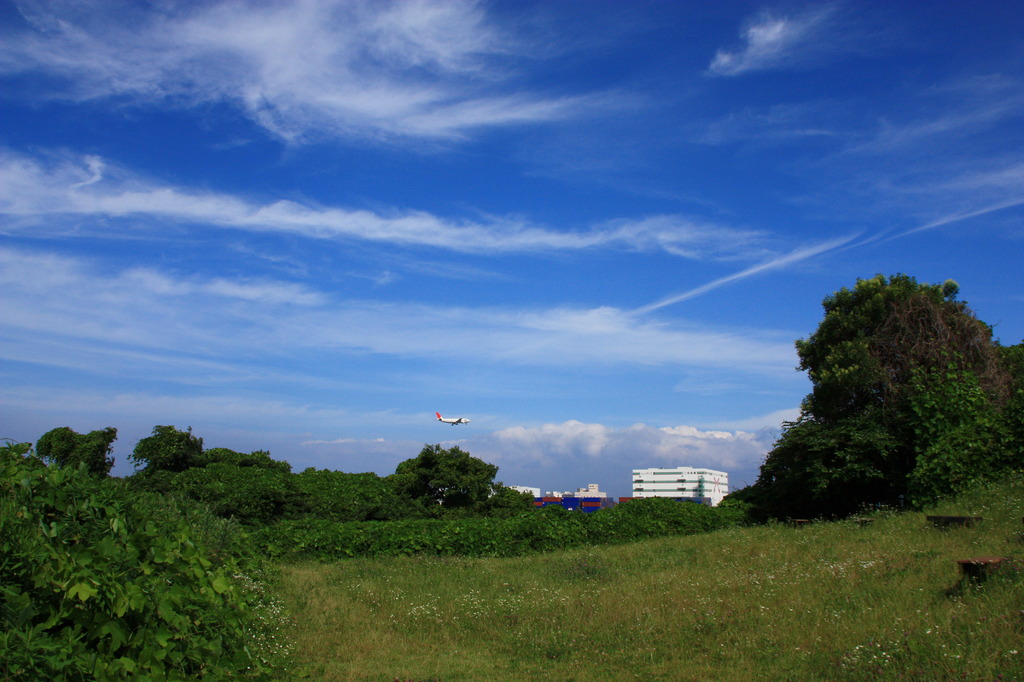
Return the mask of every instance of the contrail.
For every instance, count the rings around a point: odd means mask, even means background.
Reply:
[[[834,249],[852,241],[858,235],[852,235],[831,240],[817,245],[796,250],[770,261],[756,265],[734,274],[723,277],[688,291],[676,294],[633,310],[632,314],[640,315],[654,311],[673,304],[699,296],[726,284],[746,278],[762,272],[778,269]]]
[[[932,222],[906,231],[895,236],[900,237],[920,231],[942,226],[975,217],[1022,205],[1024,205],[1024,199],[1016,198],[1011,200],[989,206],[970,212],[957,214],[945,217]]]

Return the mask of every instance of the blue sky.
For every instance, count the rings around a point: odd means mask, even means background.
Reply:
[[[929,283],[956,279],[966,300],[1005,345],[1024,339],[1024,227],[1024,6],[1017,3],[358,2],[32,2],[0,4],[0,378],[0,436],[33,441],[52,427],[119,428],[114,474],[130,473],[129,453],[158,423],[192,428],[211,448],[265,449],[294,466],[387,474],[427,443],[456,444],[499,467],[502,482],[562,491],[596,483],[614,495],[629,494],[631,468],[686,465],[726,470],[734,487],[754,481],[763,456],[809,390],[792,342],[815,331],[825,295],[862,277],[903,272]],[[456,428],[434,422],[434,411],[473,420]]]

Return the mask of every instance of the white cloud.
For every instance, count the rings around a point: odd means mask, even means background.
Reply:
[[[0,212],[10,220],[3,230],[11,234],[20,230],[39,235],[75,228],[80,231],[99,230],[107,219],[131,218],[132,230],[141,230],[147,219],[154,226],[168,220],[187,225],[206,225],[242,231],[290,234],[312,239],[361,240],[407,246],[425,246],[471,253],[525,252],[598,249],[661,250],[683,257],[720,259],[747,258],[765,253],[767,237],[764,233],[696,222],[679,215],[661,215],[633,220],[619,220],[577,231],[557,231],[512,218],[493,218],[487,221],[451,220],[422,211],[394,209],[386,212],[305,205],[286,200],[257,203],[234,196],[151,183],[94,156],[78,158],[65,155],[42,160],[0,149]]]
[[[350,301],[330,311],[307,311],[288,318],[287,328],[298,331],[301,345],[336,350],[362,348],[373,352],[417,357],[448,358],[462,362],[478,361],[540,366],[691,365],[789,376],[795,357],[790,340],[753,330],[726,330],[640,319],[616,308],[578,309],[547,309],[477,308]]]
[[[1024,168],[1014,150],[1014,138],[1006,131],[1018,129],[1024,110],[1024,85],[1016,76],[964,76],[922,86],[904,85],[899,106],[889,109],[897,114],[879,115],[877,102],[826,100],[736,112],[706,127],[697,139],[708,144],[743,142],[774,143],[809,134],[833,140],[825,157],[807,156],[787,168],[820,184],[820,189],[800,198],[804,205],[816,204],[824,214],[856,219],[858,223],[884,226],[874,238],[888,235],[890,239],[1012,209],[1024,205]]]
[[[44,253],[0,247],[0,281],[11,291],[23,289],[34,294],[42,293],[54,301],[60,300],[61,289],[68,297],[87,296],[115,305],[127,305],[140,299],[165,300],[190,296],[213,299],[218,302],[236,300],[261,303],[270,305],[311,306],[324,304],[327,300],[319,293],[299,284],[262,279],[188,278],[174,278],[156,270],[138,267],[127,269],[119,274],[107,276],[95,276],[88,272],[89,263],[84,260]],[[24,277],[24,272],[32,272],[34,277]],[[84,301],[74,300],[70,305],[77,305]]]
[[[732,472],[752,472],[757,468],[774,441],[774,435],[764,431],[757,432],[704,430],[688,425],[661,427],[639,424],[623,428],[572,420],[557,424],[546,424],[530,427],[510,427],[485,435],[467,438],[465,445],[474,455],[493,462],[516,475],[529,471],[543,472],[572,463],[580,470],[606,471],[609,464],[626,469],[652,467],[701,466]]]
[[[789,67],[802,64],[838,49],[840,40],[835,24],[837,17],[837,4],[827,4],[811,7],[797,14],[787,15],[765,11],[749,22],[742,32],[743,47],[733,50],[719,49],[708,68],[710,74],[722,76],[735,76],[748,72]]]
[[[852,154],[864,154],[900,155],[903,160],[910,154],[923,152],[934,153],[938,143],[944,154],[949,154],[949,144],[967,141],[968,159],[978,158],[981,150],[974,141],[982,133],[1019,120],[1024,112],[1024,84],[1018,77],[992,76],[961,77],[938,85],[929,84],[914,91],[911,113],[869,120],[877,126],[864,142],[847,150]]]
[[[150,353],[171,353],[180,361],[181,349],[190,349],[190,356],[226,362],[237,355],[254,357],[311,352],[326,354],[366,352],[407,357],[456,358],[461,362],[501,362],[515,365],[674,364],[789,375],[794,361],[791,342],[769,332],[741,329],[729,330],[640,318],[618,308],[477,308],[356,300],[339,300],[300,284],[267,280],[179,277],[147,267],[105,273],[88,260],[0,247],[0,283],[5,291],[0,307],[8,334],[30,334],[42,342],[92,341],[140,352],[139,363]]]
[[[783,145],[808,139],[827,140],[842,143],[850,136],[848,124],[837,113],[849,108],[849,104],[827,101],[822,101],[779,104],[760,109],[744,109],[730,112],[723,118],[695,128],[694,141],[704,144],[715,145],[752,142]]]
[[[0,44],[0,72],[53,75],[52,95],[81,100],[115,97],[146,105],[224,101],[235,104],[260,125],[285,140],[299,140],[321,136],[390,139],[463,137],[476,128],[548,121],[578,116],[597,102],[586,96],[549,96],[516,89],[511,63],[534,52],[490,22],[480,3],[460,0],[414,0],[399,2],[305,0],[280,4],[238,0],[187,7],[169,5],[150,11],[137,4],[130,11],[119,4],[24,2],[21,9],[35,30],[18,32],[9,29]]]
[[[270,305],[309,306],[325,304],[326,297],[299,284],[255,279],[231,280],[223,278],[200,280],[195,278],[187,279],[175,279],[151,269],[133,268],[124,272],[122,276],[112,280],[111,287],[116,290],[130,290],[133,296],[145,291],[157,297],[184,297],[193,296],[216,300],[235,300],[266,303]]]

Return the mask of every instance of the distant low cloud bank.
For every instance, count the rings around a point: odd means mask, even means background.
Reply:
[[[760,465],[781,430],[781,418],[778,424],[752,431],[707,430],[685,425],[665,427],[636,424],[623,428],[571,420],[556,424],[500,429],[490,434],[468,438],[460,445],[476,456],[500,466],[499,479],[509,484],[530,485],[547,489],[575,489],[594,481],[617,496],[629,495],[632,468],[698,466],[730,472],[730,484],[735,488],[755,480]]]

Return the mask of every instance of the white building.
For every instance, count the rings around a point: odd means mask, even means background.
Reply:
[[[545,491],[545,497],[560,497],[595,498],[608,498],[607,492],[599,491],[599,484],[588,484],[587,488],[579,488],[575,491]]]
[[[607,498],[607,493],[599,490],[598,484],[588,484],[587,488],[580,488],[573,493],[563,493],[563,496],[585,497],[596,498]]]
[[[728,473],[702,468],[684,467],[633,469],[633,497],[664,497],[690,499],[716,507],[728,493]]]
[[[506,486],[519,492],[530,493],[534,497],[540,497],[540,488],[528,487],[526,486],[511,485]]]

